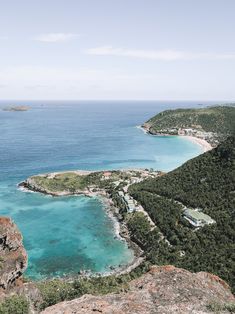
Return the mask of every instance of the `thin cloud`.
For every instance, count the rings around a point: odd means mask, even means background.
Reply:
[[[85,52],[90,55],[109,56],[129,57],[134,58],[138,58],[154,60],[167,61],[173,61],[201,59],[235,59],[235,54],[221,54],[199,53],[195,53],[182,51],[172,50],[142,50],[134,49],[114,48],[111,46],[104,46],[100,47],[92,48]]]
[[[66,42],[71,40],[79,36],[79,34],[69,33],[49,33],[45,34],[42,34],[33,39],[41,42],[53,43]]]
[[[24,87],[27,89],[32,90],[45,89],[50,88],[53,86],[47,85],[43,85],[37,84],[39,85],[28,85]]]
[[[0,40],[7,40],[8,38],[8,36],[1,36],[0,34]]]

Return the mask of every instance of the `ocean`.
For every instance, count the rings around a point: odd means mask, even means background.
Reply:
[[[186,161],[202,153],[201,147],[181,137],[173,136],[154,137],[146,134],[137,127],[155,114],[163,110],[181,107],[199,107],[197,102],[126,101],[1,101],[0,106],[0,215],[11,216],[23,234],[25,246],[29,257],[29,265],[25,275],[35,280],[60,276],[77,274],[81,270],[90,270],[94,272],[107,272],[112,267],[128,264],[133,258],[133,253],[127,246],[125,242],[119,240],[115,235],[115,230],[113,222],[106,213],[100,198],[75,197],[53,197],[32,193],[22,192],[17,187],[18,183],[29,176],[41,173],[78,169],[94,170],[128,168],[153,168],[157,170],[169,171],[179,166]],[[25,112],[10,112],[1,110],[1,108],[9,105],[29,105],[31,109]]]

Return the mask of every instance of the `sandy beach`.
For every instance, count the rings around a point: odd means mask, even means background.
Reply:
[[[184,137],[192,142],[201,146],[203,150],[203,152],[209,151],[209,150],[213,149],[213,148],[210,143],[209,144],[206,140],[202,139],[192,136],[178,135],[180,136],[184,136]],[[150,134],[146,128],[142,126],[135,126],[138,128],[142,130],[145,134],[149,134],[155,136],[159,136],[159,134],[153,135],[155,134]],[[163,135],[167,136],[171,136],[173,135],[167,134],[160,134]]]
[[[184,136],[184,137],[192,142],[197,144],[201,146],[203,150],[203,152],[209,151],[210,150],[214,148],[206,141],[207,140],[202,139],[192,136]]]

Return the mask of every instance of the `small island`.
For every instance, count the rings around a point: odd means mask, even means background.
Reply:
[[[9,107],[4,107],[2,110],[4,111],[17,112],[17,111],[22,112],[30,110],[30,107],[28,106],[7,106]]]

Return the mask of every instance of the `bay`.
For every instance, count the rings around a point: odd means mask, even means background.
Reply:
[[[78,169],[95,170],[129,168],[153,168],[157,170],[170,171],[189,159],[203,152],[201,147],[181,137],[155,137],[147,135],[137,127],[156,113],[166,109],[182,107],[197,107],[197,102],[118,101],[1,101],[0,105],[0,214],[12,217],[23,234],[24,242],[29,258],[29,265],[26,275],[34,279],[39,279],[74,274],[82,270],[90,270],[96,272],[105,272],[110,270],[110,266],[116,267],[130,262],[133,258],[133,253],[126,244],[115,237],[115,232],[113,223],[106,213],[100,200],[95,198],[79,197],[65,197],[55,198],[34,193],[24,193],[17,188],[18,183],[29,176],[40,173]],[[25,112],[8,112],[1,109],[9,104],[20,105],[29,105],[31,109]]]

